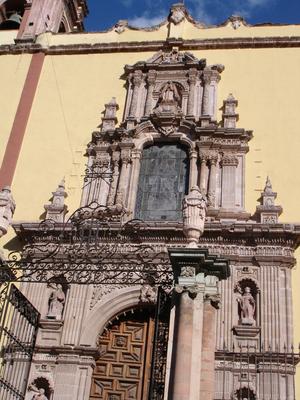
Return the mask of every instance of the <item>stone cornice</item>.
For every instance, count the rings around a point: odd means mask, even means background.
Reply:
[[[287,247],[295,249],[300,245],[300,224],[262,224],[253,222],[237,223],[206,222],[203,236],[200,238],[200,242],[203,246],[206,244],[232,245],[255,246],[276,246]],[[139,242],[159,243],[180,243],[184,244],[186,241],[183,232],[182,222],[148,222],[142,223],[138,232]],[[38,238],[40,226],[39,222],[22,222],[12,224],[18,237],[23,240],[29,239],[35,236]],[[51,233],[52,236],[59,235],[62,230],[66,233],[72,231],[72,224],[56,224]],[[122,236],[128,237],[128,242],[134,242],[135,232],[132,237],[130,230],[122,232]],[[119,233],[120,224],[112,221],[111,226],[111,232]],[[118,237],[112,234],[110,238],[112,242]]]
[[[135,52],[148,51],[157,51],[165,47],[169,48],[173,46],[178,46],[180,51],[189,50],[229,49],[246,48],[252,49],[255,48],[281,48],[300,47],[300,36],[286,37],[275,36],[273,37],[250,37],[207,39],[194,39],[190,40],[176,39],[172,39],[156,41],[128,42],[117,42],[89,44],[88,43],[63,45],[44,47],[38,44],[30,43],[19,43],[11,45],[0,45],[0,55],[11,54],[33,53],[42,52],[48,55],[86,54],[101,53]]]

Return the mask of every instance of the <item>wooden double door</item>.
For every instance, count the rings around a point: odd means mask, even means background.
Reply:
[[[130,311],[116,318],[99,339],[100,358],[98,360],[93,374],[92,381],[90,399],[117,400],[144,400],[148,399],[148,395],[150,383],[152,351],[154,332],[154,315],[150,310],[142,309],[140,310]]]

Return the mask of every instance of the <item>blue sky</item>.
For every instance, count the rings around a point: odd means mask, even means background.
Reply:
[[[199,21],[209,24],[219,24],[226,20],[230,15],[237,14],[244,16],[247,21],[252,24],[265,22],[282,23],[300,23],[300,0],[185,0],[185,4],[194,18]],[[120,19],[128,19],[130,24],[138,27],[151,26],[159,23],[168,15],[168,11],[171,5],[177,2],[174,0],[88,0],[90,13],[85,22],[86,31],[99,31],[104,30],[112,26]]]

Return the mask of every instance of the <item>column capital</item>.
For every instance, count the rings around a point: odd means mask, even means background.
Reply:
[[[134,71],[132,80],[134,85],[134,86],[139,87],[141,84],[143,80],[143,74],[141,70],[138,70]]]
[[[239,163],[238,159],[236,155],[232,153],[225,153],[223,156],[221,162],[223,167],[224,166],[235,166],[237,167]]]

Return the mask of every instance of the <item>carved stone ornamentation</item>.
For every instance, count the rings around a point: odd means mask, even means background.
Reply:
[[[119,34],[123,33],[128,26],[128,21],[126,20],[119,20],[116,24],[114,28],[115,32],[117,32]]]
[[[177,3],[179,4],[174,4],[171,9],[171,13],[169,17],[170,22],[174,23],[176,25],[183,21],[185,17],[186,10],[184,4],[181,4]]]
[[[110,130],[114,130],[116,126],[117,122],[117,119],[116,114],[119,108],[119,106],[116,101],[116,97],[113,97],[111,101],[109,103],[105,104],[105,111],[104,116],[102,119],[102,131],[104,132]]]
[[[223,105],[222,122],[224,128],[236,128],[236,124],[238,120],[239,115],[237,114],[236,113],[236,108],[238,104],[238,102],[231,93],[228,97],[225,101],[224,99]]]
[[[55,221],[56,222],[62,223],[64,220],[65,216],[68,211],[67,207],[65,204],[65,199],[67,196],[67,194],[65,190],[65,181],[64,178],[58,186],[55,192],[52,192],[53,198],[52,196],[51,204],[48,204],[44,206],[44,207],[46,211],[46,219],[50,219]]]
[[[1,237],[6,234],[9,227],[12,221],[13,216],[15,211],[16,205],[12,195],[10,187],[6,186],[0,192],[0,237]]]
[[[244,18],[238,15],[231,15],[228,20],[231,24],[234,30],[237,30],[242,24],[246,26]]]
[[[141,303],[146,304],[155,304],[157,300],[157,288],[149,285],[143,285],[141,289],[140,295],[139,299]]]
[[[271,182],[268,176],[267,178],[264,190],[261,194],[261,196],[259,199],[260,205],[256,206],[256,211],[254,217],[260,222],[266,224],[273,224],[278,223],[279,217],[283,211],[281,206],[275,206],[275,200],[277,197],[277,193],[273,191]]]
[[[200,189],[196,186],[193,186],[188,195],[184,197],[183,204],[183,231],[189,243],[188,247],[197,247],[200,236],[203,234],[207,205],[207,201],[205,197],[201,193]]]

